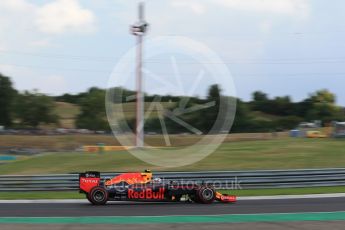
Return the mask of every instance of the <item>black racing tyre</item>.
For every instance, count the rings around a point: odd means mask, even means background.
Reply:
[[[94,187],[90,192],[88,195],[88,198],[91,203],[95,205],[105,205],[108,200],[108,193],[105,188],[101,187]]]
[[[196,191],[196,196],[199,203],[208,204],[212,203],[215,199],[216,198],[216,194],[215,190],[211,187],[207,187],[203,186]]]
[[[91,204],[92,202],[89,196],[90,193],[87,193],[86,196],[87,199]]]

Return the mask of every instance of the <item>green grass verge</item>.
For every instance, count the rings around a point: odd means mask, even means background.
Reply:
[[[214,170],[241,170],[274,169],[322,168],[326,168],[345,167],[345,140],[323,139],[316,139],[282,138],[283,139],[260,141],[247,141],[227,143],[222,144],[215,152],[199,162],[187,166],[174,168],[165,168],[148,164],[139,160],[126,151],[110,152],[104,154],[67,152],[63,153],[48,153],[35,156],[21,157],[17,160],[10,163],[0,165],[0,174],[38,174],[79,172],[88,170],[109,171],[140,171],[148,168],[154,171],[162,170],[163,171],[191,171]],[[154,152],[157,158],[164,157],[164,150]],[[185,155],[177,153],[175,159],[183,159]]]
[[[35,192],[0,192],[0,199],[3,200],[8,200],[29,199],[77,199],[84,199],[86,195],[82,194],[81,194],[77,191],[62,191],[50,192],[39,191]]]
[[[330,187],[300,188],[278,189],[263,189],[241,190],[220,190],[222,193],[235,195],[240,196],[261,196],[284,195],[295,195],[316,194],[339,193],[345,193],[345,186],[339,186],[337,187]],[[38,191],[40,192],[0,192],[0,199],[5,200],[28,199],[85,199],[85,195],[77,192],[79,191],[72,191],[44,192]]]

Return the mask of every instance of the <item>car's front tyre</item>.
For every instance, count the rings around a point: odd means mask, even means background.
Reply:
[[[196,192],[196,196],[198,203],[208,204],[213,203],[214,199],[215,201],[216,195],[215,190],[211,187],[201,186]]]

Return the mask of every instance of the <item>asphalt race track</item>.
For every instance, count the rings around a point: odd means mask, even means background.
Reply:
[[[249,214],[272,213],[287,213],[310,212],[328,212],[345,211],[345,197],[338,197],[334,198],[310,198],[262,200],[247,200],[239,201],[234,204],[228,204],[216,203],[208,205],[189,203],[135,203],[111,202],[104,206],[95,206],[85,203],[5,203],[0,204],[0,217],[61,217],[65,216],[74,217],[97,216],[156,216],[179,215],[209,215],[232,214]]]

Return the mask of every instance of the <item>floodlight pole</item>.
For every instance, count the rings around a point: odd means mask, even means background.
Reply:
[[[147,28],[147,24],[144,20],[144,3],[139,3],[139,7],[138,12],[139,20],[136,24],[131,27],[131,31],[133,35],[137,36],[137,44],[136,71],[136,127],[135,143],[137,148],[141,148],[144,147],[144,101],[143,88],[142,63],[143,41],[143,37],[145,33]]]
[[[142,39],[143,41],[142,36],[137,36],[137,63],[136,72],[137,80],[136,78],[137,95],[137,99],[136,118],[137,116],[136,125],[136,145],[138,148],[143,147],[144,131],[144,124],[143,120],[144,112],[144,106],[143,108],[144,101],[142,85]]]

